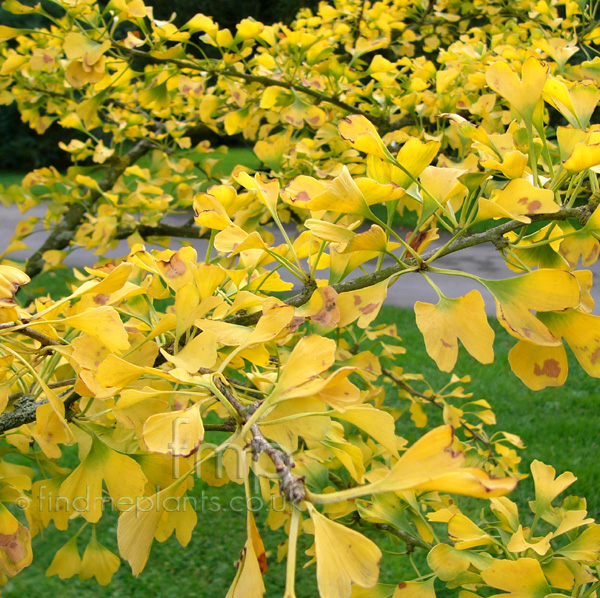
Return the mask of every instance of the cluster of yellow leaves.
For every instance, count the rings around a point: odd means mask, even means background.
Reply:
[[[9,262],[0,266],[0,407],[9,420],[26,405],[36,415],[5,433],[6,450],[32,457],[48,474],[0,460],[0,581],[6,581],[32,562],[31,539],[51,523],[63,531],[83,520],[94,529],[82,559],[77,546],[81,527],[56,554],[47,574],[109,582],[120,561],[95,538],[107,502],[120,513],[117,534],[120,553],[137,576],[145,568],[153,543],[174,535],[186,546],[198,519],[187,497],[197,475],[209,484],[244,483],[256,475],[267,503],[295,479],[305,492],[296,504],[269,513],[268,524],[289,530],[286,598],[292,598],[297,535],[313,535],[319,593],[324,598],[380,595],[433,597],[435,577],[469,596],[485,586],[521,597],[586,593],[598,558],[598,529],[577,498],[551,504],[574,478],[534,461],[535,494],[533,524],[524,528],[514,503],[503,496],[516,485],[519,437],[501,432],[489,439],[484,426],[496,422],[486,400],[470,401],[456,377],[440,391],[414,389],[418,377],[403,371],[395,327],[373,325],[390,287],[402,276],[424,276],[439,296],[438,304],[416,302],[415,315],[429,354],[443,372],[455,369],[459,343],[482,364],[492,362],[494,337],[478,290],[450,299],[428,274],[466,275],[493,294],[500,322],[517,341],[508,358],[514,371],[530,388],[563,385],[567,374],[565,340],[588,375],[600,377],[600,320],[592,313],[591,272],[576,267],[593,265],[599,255],[600,208],[592,195],[600,162],[600,131],[591,119],[600,98],[598,59],[569,64],[579,49],[599,38],[580,2],[520,0],[509,19],[498,2],[423,2],[346,0],[301,13],[290,27],[241,20],[234,34],[200,13],[181,27],[157,19],[141,0],[112,0],[104,10],[95,3],[63,1],[66,15],[38,34],[0,26],[0,40],[15,40],[0,49],[0,103],[17,102],[24,120],[41,133],[53,122],[85,132],[101,127],[105,138],[62,144],[76,164],[64,175],[51,168],[35,171],[0,196],[26,210],[44,200],[49,206],[44,222],[49,227],[80,205],[90,206],[70,241],[101,255],[126,236],[129,255],[77,273],[71,295],[58,300],[39,297],[25,310],[14,299],[29,277]],[[428,552],[429,580],[401,582],[395,589],[377,586],[381,549],[347,522],[384,525]],[[435,266],[436,258],[467,245],[464,236],[474,224],[485,229],[517,276],[494,281]],[[270,174],[239,167],[223,178],[206,142],[191,148],[194,125],[245,136]],[[265,595],[266,549],[249,510],[246,541],[228,597]],[[417,428],[429,425],[426,404],[442,409],[444,422],[408,447],[395,428],[402,409],[386,396],[381,377],[395,382]],[[149,237],[169,246],[165,215],[194,209],[194,223],[180,229],[186,237],[210,239],[204,260],[193,247],[149,251],[144,244]],[[473,521],[443,492],[489,499],[494,521]],[[133,141],[153,144],[148,161],[141,166],[118,154]],[[22,248],[39,220],[23,220],[7,252]],[[416,225],[408,235],[399,234],[394,218],[415,211]],[[219,59],[201,59],[187,49],[198,42],[212,47]],[[71,470],[56,463],[71,445],[79,462]],[[45,10],[10,0],[2,6],[19,14]],[[43,254],[48,268],[60,265],[67,247]],[[88,158],[105,169],[108,178],[98,182],[90,168],[78,163]],[[28,529],[4,505],[25,504]],[[296,466],[288,472],[272,456],[280,448]],[[128,35],[115,41],[115,23],[128,21]],[[546,119],[559,115],[569,124],[552,131]],[[302,223],[297,237],[290,239],[290,219]],[[437,542],[434,526],[446,530],[449,542]],[[373,276],[349,278],[360,269]],[[304,286],[294,297],[294,278]],[[539,219],[547,226],[527,228]]]

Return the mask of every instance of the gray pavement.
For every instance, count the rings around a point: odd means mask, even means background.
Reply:
[[[435,265],[442,268],[460,270],[489,279],[501,279],[516,275],[513,271],[507,268],[502,258],[491,243],[465,249],[438,260]],[[437,295],[424,278],[419,273],[410,273],[403,276],[389,289],[386,304],[412,309],[416,301],[437,302]],[[479,290],[484,298],[488,315],[495,316],[495,303],[489,292],[474,281],[464,277],[441,275],[431,275],[432,279],[448,297],[460,297],[475,288]],[[6,248],[17,224],[23,217],[15,207],[6,208],[0,206],[0,252]],[[93,266],[98,258],[94,253],[77,247],[65,260],[65,265],[73,267]],[[43,231],[32,234],[26,241],[33,251],[40,246],[49,234]],[[106,257],[119,257],[129,253],[126,241],[121,241],[116,249],[107,253]],[[600,284],[591,292],[596,302],[595,314],[600,314]],[[197,240],[192,243],[198,251],[199,256],[205,254],[207,243],[203,240]],[[8,255],[9,259],[24,260],[32,251],[19,251]],[[189,218],[188,214],[168,218],[167,222],[174,224],[186,222]],[[43,216],[45,208],[38,206],[23,216]],[[595,281],[600,278],[600,261],[591,267]],[[174,240],[171,248],[177,248],[181,245]],[[391,258],[385,265],[393,265]],[[445,242],[443,238],[436,243]]]

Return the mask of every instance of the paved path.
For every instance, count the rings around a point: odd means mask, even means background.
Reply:
[[[506,278],[516,274],[507,268],[503,260],[490,242],[482,245],[465,249],[436,261],[437,266],[449,269],[462,270],[485,278],[496,279]],[[403,275],[389,290],[387,304],[412,309],[416,300],[437,302],[437,295],[421,275],[414,273]],[[448,297],[460,297],[475,288],[481,291],[486,303],[486,312],[490,315],[495,315],[495,304],[490,294],[471,279],[456,276],[432,275],[432,279]],[[5,208],[0,206],[0,252],[6,248],[17,223],[21,220],[22,216],[16,208]],[[79,267],[93,265],[98,258],[90,251],[78,249],[71,253],[65,261],[65,265]],[[591,268],[595,275],[594,279],[599,281],[592,293],[597,305],[593,313],[600,314],[600,260]],[[43,232],[32,235],[27,241],[32,248],[38,248],[48,235]],[[126,242],[122,241],[116,249],[109,252],[106,256],[119,257],[124,255],[129,251]],[[200,256],[206,252],[206,241],[199,240],[194,242]],[[10,259],[25,259],[32,252],[20,251],[10,255]],[[26,217],[31,215],[42,216],[44,212],[44,207],[38,207],[25,214]],[[172,224],[182,223],[188,220],[187,214],[169,219]],[[172,247],[177,248],[179,243],[173,242]],[[386,266],[395,263],[390,259]]]

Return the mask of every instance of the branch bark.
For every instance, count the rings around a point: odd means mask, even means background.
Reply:
[[[279,489],[281,494],[290,504],[295,504],[305,499],[305,489],[304,478],[294,476],[291,471],[295,465],[290,455],[276,448],[265,438],[257,424],[253,424],[250,428],[253,437],[250,445],[253,452],[253,460],[257,461],[262,451],[266,454],[274,465],[279,479]],[[233,407],[245,424],[252,416],[252,409],[246,408],[229,390],[226,385],[221,382],[217,382],[219,390]]]
[[[427,252],[421,256],[421,261],[425,262],[437,255],[437,259],[464,249],[490,242],[496,245],[500,244],[506,233],[516,230],[525,226],[522,221],[511,220],[486,231],[458,238],[442,251],[434,249]],[[349,281],[331,285],[338,293],[354,291],[368,287],[413,269],[418,264],[414,258],[405,259],[406,266],[397,264],[370,274],[363,275]],[[557,212],[545,214],[535,214],[530,216],[532,222],[542,222],[559,220],[576,219],[583,225],[587,222],[593,211],[594,205],[590,204],[574,208],[563,208]],[[286,304],[298,307],[309,301],[316,287],[314,280],[304,285],[299,293],[285,300]],[[262,314],[258,312],[253,314],[230,317],[227,321],[231,323],[242,325],[251,325],[257,322]],[[421,265],[422,270],[427,270],[427,265]]]

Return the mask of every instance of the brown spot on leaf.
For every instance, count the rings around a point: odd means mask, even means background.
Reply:
[[[397,585],[398,590],[399,589],[402,589],[406,587],[407,586],[406,582],[402,582]]]
[[[445,341],[444,339],[440,338],[440,340],[443,346],[447,348],[453,348],[454,346],[454,345]]]
[[[10,535],[0,534],[0,548],[6,551],[10,560],[15,563],[23,559],[27,554],[25,543],[19,540],[19,534],[21,530],[17,530],[16,532]]]
[[[290,323],[287,327],[290,333],[291,333],[295,332],[305,321],[305,317],[295,316],[294,317]]]
[[[174,254],[168,262],[163,261],[161,262],[165,268],[165,276],[169,278],[175,278],[184,274],[186,270],[186,264],[181,260],[177,254]]]
[[[588,265],[594,262],[596,259],[598,253],[599,247],[598,243],[595,243],[592,247],[592,248],[588,255],[586,256],[584,264]]]
[[[541,206],[542,205],[540,201],[536,200],[530,202],[527,207],[528,214],[532,214],[537,212]]]
[[[556,378],[560,375],[561,371],[560,365],[558,361],[554,359],[548,359],[543,362],[543,367],[541,367],[536,363],[534,367],[534,373],[536,376],[540,376],[544,375],[552,378]]]
[[[366,307],[360,308],[361,312],[366,315],[371,313],[376,310],[379,306],[381,304],[377,303],[371,303],[364,306]]]
[[[94,296],[93,300],[96,304],[100,305],[104,305],[108,302],[110,295],[101,293]]]
[[[599,358],[600,360],[600,347],[597,347],[595,351],[592,354],[590,358],[591,363],[594,365]]]
[[[295,201],[299,201],[304,202],[310,201],[310,197],[308,193],[305,191],[300,191],[296,196],[296,197]]]
[[[265,552],[261,552],[257,557],[258,562],[261,574],[263,575],[266,573],[268,569],[266,556]]]
[[[361,304],[362,303],[362,299],[360,296],[356,295],[355,295],[353,299],[354,301],[354,305],[356,306]]]
[[[410,242],[411,248],[418,252],[420,247],[427,237],[427,231],[422,231],[415,234]],[[410,232],[407,236],[407,241],[410,234]]]

